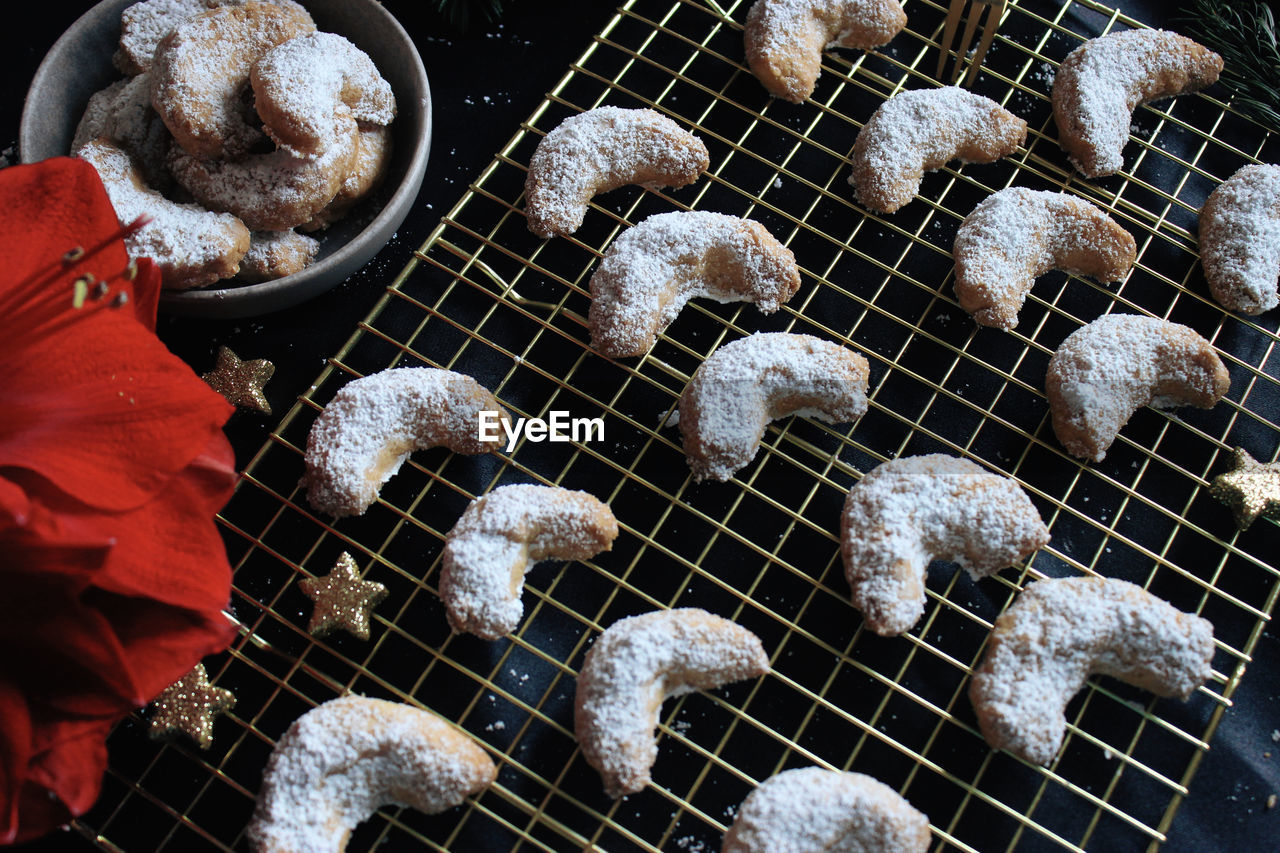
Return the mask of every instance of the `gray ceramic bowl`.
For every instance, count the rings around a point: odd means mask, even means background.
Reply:
[[[375,0],[300,0],[312,14],[320,30],[339,33],[369,53],[397,96],[398,114],[392,128],[394,151],[390,172],[380,192],[357,207],[347,218],[321,233],[321,254],[313,265],[302,272],[260,284],[221,283],[206,289],[161,294],[161,309],[171,313],[215,317],[245,317],[289,307],[334,287],[370,260],[390,238],[407,215],[421,186],[430,148],[432,113],[428,80],[414,43],[394,17]],[[74,131],[90,96],[120,76],[110,61],[119,37],[121,11],[138,0],[103,0],[78,19],[55,43],[39,67],[28,90],[19,133],[20,158],[25,164],[68,153]]]

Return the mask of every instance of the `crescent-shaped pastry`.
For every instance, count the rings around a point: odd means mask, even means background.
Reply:
[[[195,205],[171,201],[146,184],[142,173],[133,157],[104,137],[85,142],[75,153],[97,169],[121,225],[131,223],[141,216],[149,217],[151,222],[127,236],[125,243],[131,257],[152,257],[161,271],[164,289],[180,290],[207,285],[236,274],[250,246],[250,232],[241,220],[229,214],[212,212]]]
[[[293,853],[297,851],[344,851],[352,829],[385,804],[403,804],[428,814],[445,811],[494,782],[497,770],[489,756],[470,738],[433,713],[404,704],[352,695],[328,701],[299,717],[281,737],[267,765],[253,818],[246,833],[254,853]]]
[[[1091,178],[1114,174],[1123,167],[1122,151],[1129,137],[1133,110],[1141,103],[1204,89],[1216,82],[1224,64],[1220,56],[1187,37],[1165,30],[1138,29],[1111,33],[1085,42],[1066,57],[1054,77],[1051,96],[1054,117],[1058,128],[1060,144],[1077,170]]]
[[[907,19],[899,0],[756,0],[748,12],[744,29],[745,55],[750,69],[772,95],[799,104],[811,95],[820,72],[822,54],[825,48],[850,48],[868,50],[885,45],[905,27]]]
[[[951,160],[976,163],[991,163],[1013,153],[1026,140],[1027,122],[990,99],[955,86],[939,88],[905,91],[882,104],[858,133],[852,156],[852,172],[848,180],[862,206],[881,213],[893,213],[915,197],[925,173],[942,167]]]
[[[1133,583],[1111,578],[1079,577],[1043,580],[1029,585],[996,621],[983,661],[970,683],[969,694],[986,742],[1037,764],[1048,764],[1058,752],[1066,731],[1065,707],[1093,673],[1111,676],[1164,697],[1188,698],[1210,675],[1214,649],[1212,624],[1199,616],[1183,612]]]
[[[541,140],[532,155],[525,185],[525,208],[529,230],[543,238],[574,233],[583,222],[589,202],[595,195],[630,184],[639,184],[648,187],[680,187],[693,183],[709,164],[709,153],[704,143],[696,136],[654,110],[597,107],[566,119]]]
[[[250,2],[243,5],[221,6],[182,21],[158,43],[151,68],[151,97],[153,106],[182,148],[196,158],[236,158],[247,154],[266,139],[257,126],[257,116],[245,95],[249,92],[251,67],[271,48],[294,37],[316,30],[313,20],[301,6]]]
[[[363,123],[384,126],[391,123],[396,113],[396,101],[390,85],[382,76],[370,57],[347,39],[334,33],[318,32],[295,37],[271,49],[253,66],[250,76],[255,106],[267,134],[281,147],[296,154],[311,155],[318,153],[331,138],[334,113],[341,113]]]
[[[1275,307],[1280,300],[1277,290],[1277,278],[1280,274],[1280,166],[1269,164],[1244,166],[1209,195],[1199,217],[1199,246],[1205,274],[1214,298],[1222,305],[1230,310],[1256,315]]]
[[[808,767],[783,771],[767,779],[744,800],[723,840],[722,853],[834,853],[838,851],[857,851],[861,853],[926,853],[931,839],[928,818],[892,788],[868,775]]]
[[[989,471],[968,460],[939,453],[892,459],[875,467],[854,484],[847,495],[841,521],[841,552],[854,606],[861,611],[868,627],[880,636],[896,636],[909,630],[924,612],[925,576],[931,560],[957,562],[977,581],[1015,563],[1049,542],[1049,533],[1033,503],[1014,480]]]
[[[1098,318],[1067,337],[1051,358],[1045,380],[1054,433],[1067,450],[1076,457],[1101,462],[1114,439],[1135,411],[1145,405],[1166,408],[1183,405],[1211,408],[1228,392],[1230,380],[1225,366],[1208,340],[1186,326],[1153,317],[1113,314]]]
[[[751,301],[764,313],[772,313],[791,298],[800,286],[800,274],[793,253],[776,239],[758,222],[718,213],[695,211],[653,215],[620,235],[610,247],[590,281],[592,301],[588,316],[593,348],[610,358],[644,355],[692,297],[708,297],[720,302]]]
[[[688,463],[697,479],[726,480],[752,460],[770,421],[798,413],[835,424],[856,421],[867,410],[868,363],[864,357],[835,343],[804,334],[784,333],[757,333],[722,346],[697,368],[679,402],[679,426]]]
[[[382,484],[392,477],[413,451],[442,445],[455,453],[477,454],[499,450],[502,438],[484,439],[480,427],[482,413],[490,413],[496,425],[510,420],[510,415],[489,391],[469,376],[440,368],[390,368],[352,381],[339,390],[311,426],[304,458],[306,470],[301,484],[307,487],[308,502],[317,509],[337,517],[362,514],[374,501]]]
[[[1052,269],[1091,276],[1103,282],[1119,281],[1128,273],[1136,258],[1136,244],[1132,235],[1096,206],[1073,195],[1012,187],[993,194],[978,204],[960,225],[954,244],[956,294],[962,307],[981,325],[1009,330],[1017,326],[1018,314],[1036,278]]]
[[[661,703],[668,697],[762,675],[769,670],[769,662],[758,636],[730,621],[695,607],[652,612],[618,620],[599,637],[588,652],[577,681],[575,700],[575,732],[586,760],[601,773],[607,795],[615,798],[641,790],[650,780],[650,770],[657,757],[656,731]]]
[[[358,159],[360,143],[358,124],[348,116],[334,115],[328,142],[316,155],[298,156],[282,148],[265,153],[248,155],[238,160],[210,159],[193,156],[180,146],[171,146],[167,162],[175,180],[199,202],[210,209],[234,213],[252,230],[287,230],[308,222],[333,201]]]
[[[449,623],[456,633],[471,633],[491,641],[515,630],[524,611],[520,598],[524,576],[534,563],[546,559],[584,560],[610,549],[618,533],[618,524],[609,506],[587,492],[548,486],[519,484],[500,487],[472,502],[446,536],[439,589]]]

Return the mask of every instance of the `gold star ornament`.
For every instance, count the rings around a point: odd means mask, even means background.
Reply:
[[[229,348],[222,345],[219,349],[215,368],[201,377],[208,384],[236,407],[253,409],[267,415],[271,415],[271,408],[264,394],[264,387],[275,372],[274,363],[264,359],[243,361]]]
[[[235,704],[235,696],[230,690],[210,685],[204,664],[197,664],[193,669],[176,682],[163,690],[153,702],[149,733],[153,739],[165,739],[181,734],[187,736],[202,749],[209,749],[212,743],[214,716],[228,712]]]
[[[1241,530],[1246,529],[1260,516],[1280,522],[1280,463],[1258,463],[1245,449],[1237,447],[1232,456],[1231,470],[1215,477],[1210,487],[1210,494],[1232,510],[1237,524]]]
[[[387,588],[382,584],[361,579],[353,557],[344,551],[328,576],[304,579],[299,582],[300,589],[315,603],[308,628],[310,635],[321,637],[341,628],[361,640],[368,640],[370,630],[370,613],[388,594]]]

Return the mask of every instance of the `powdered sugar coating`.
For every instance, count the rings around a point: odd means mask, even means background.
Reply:
[[[800,286],[800,273],[793,254],[757,222],[719,213],[692,211],[653,215],[626,231],[614,241],[592,277],[589,319],[593,348],[610,357],[642,355],[652,347],[659,333],[668,326],[690,298],[708,297],[721,302],[752,301],[764,313],[772,313],[793,296]]]
[[[1230,382],[1227,370],[1211,344],[1191,328],[1150,316],[1111,314],[1100,317],[1067,337],[1051,358],[1045,381],[1054,432],[1067,450],[1078,457],[1100,462],[1122,427],[1137,409],[1149,404],[1161,409],[1186,404],[1210,409],[1226,394]]]
[[[151,65],[155,51],[160,42],[180,23],[211,8],[234,5],[243,5],[250,0],[143,0],[126,8],[122,13],[120,44],[112,61],[123,74],[134,75],[147,71]],[[254,0],[260,2],[291,6],[304,15],[306,11],[292,0]]]
[[[1061,145],[1074,166],[1089,178],[1117,173],[1123,166],[1122,152],[1129,136],[1133,110],[1141,103],[1199,90],[1215,83],[1223,67],[1222,57],[1183,35],[1163,30],[1142,29],[1114,32],[1085,42],[1066,57],[1054,78],[1051,97]]]
[[[167,152],[172,142],[172,135],[150,105],[150,76],[144,73],[134,77],[117,81],[91,96],[73,137],[71,153],[76,154],[83,145],[99,137],[105,137],[125,151],[142,173],[148,186],[163,194],[170,188],[173,179],[165,166]]]
[[[308,221],[298,227],[300,231],[312,232],[326,228],[343,218],[356,204],[374,192],[382,183],[389,171],[394,148],[390,131],[386,126],[358,123],[359,129],[356,155],[352,165],[332,201]]]
[[[1083,577],[1043,580],[1028,586],[1009,609],[996,620],[983,662],[971,680],[969,692],[984,736],[993,747],[1005,749],[1033,763],[1048,764],[1057,753],[1066,733],[1065,707],[1092,673],[1108,675],[1163,696],[1186,699],[1210,676],[1213,651],[1213,625],[1203,618],[1179,610],[1133,583],[1111,578]]]
[[[922,615],[925,603],[925,576],[931,560],[958,562],[975,581],[1013,564],[1049,542],[1049,533],[1034,505],[1014,480],[986,470],[969,460],[938,453],[887,460],[870,471],[848,491],[841,521],[841,552],[854,606],[861,611],[868,628],[885,637],[906,633]]]
[[[281,737],[268,762],[252,820],[246,833],[255,853],[333,853],[344,849],[351,831],[377,809],[388,804],[405,805],[430,815],[447,810],[491,784],[497,769],[486,753],[470,738],[433,713],[400,703],[351,695],[329,701],[299,717]]]
[[[618,524],[609,506],[587,492],[548,486],[517,484],[500,487],[472,501],[446,536],[439,590],[450,626],[458,633],[471,633],[491,641],[515,630],[524,611],[520,596],[525,574],[537,562],[547,559],[583,560],[610,549],[618,533]]]
[[[955,290],[961,305],[981,325],[1005,329],[1016,328],[1019,311],[1036,278],[1054,268],[1078,274],[1090,275],[1104,282],[1118,281],[1127,274],[1137,257],[1134,237],[1095,205],[1066,193],[1036,191],[1013,186],[985,198],[962,222],[954,242]]]
[[[308,489],[308,500],[314,508],[338,517],[362,514],[376,498],[381,485],[391,478],[414,450],[443,446],[456,453],[473,454],[497,451],[502,439],[480,440],[479,417],[481,411],[497,411],[501,420],[509,421],[510,416],[494,396],[470,376],[438,368],[390,368],[349,382],[341,388],[310,428],[305,455],[306,471],[301,484]]]
[[[695,607],[645,613],[617,621],[600,636],[588,652],[577,682],[575,701],[575,732],[585,759],[601,773],[607,795],[617,797],[641,790],[650,780],[650,771],[657,757],[656,730],[661,703],[668,697],[758,676],[770,670],[768,660],[758,636],[730,621]]]
[[[748,11],[744,29],[745,56],[752,71],[771,94],[798,104],[811,95],[819,76],[823,49],[837,47],[869,50],[887,44],[906,26],[907,19],[899,0],[756,0]]]
[[[530,230],[542,237],[573,233],[583,222],[589,201],[597,194],[630,184],[679,187],[692,183],[709,166],[709,154],[703,141],[668,118],[650,109],[629,109],[608,106],[595,108],[567,118],[540,141],[531,158],[525,186],[525,208]]]
[[[307,223],[336,197],[357,158],[359,146],[359,134],[356,122],[349,117],[335,115],[332,136],[324,148],[314,155],[298,156],[282,148],[263,154],[253,154],[239,160],[209,159],[194,156],[178,145],[170,149],[169,167],[176,180],[207,208],[236,214],[253,230],[282,231]]]
[[[202,286],[235,275],[250,244],[250,232],[235,216],[211,212],[195,205],[173,202],[147,186],[141,173],[128,154],[104,137],[80,145],[77,154],[97,169],[121,225],[131,223],[141,216],[151,217],[151,222],[126,238],[126,247],[131,257],[149,257],[160,267],[164,289],[179,290]]]
[[[783,771],[767,779],[745,799],[724,839],[721,853],[926,853],[930,842],[929,819],[889,786],[862,773],[830,771],[814,766]]]
[[[754,457],[769,422],[799,413],[835,424],[854,421],[866,411],[869,368],[866,358],[835,343],[807,335],[788,333],[757,333],[722,346],[698,367],[681,397],[678,422],[688,463],[697,479],[727,480]]]
[[[852,172],[848,180],[862,206],[881,213],[893,213],[915,197],[925,172],[938,169],[951,160],[988,164],[1013,153],[1026,140],[1027,122],[990,99],[955,86],[904,91],[882,104],[859,132],[852,155]]]
[[[267,133],[281,147],[296,154],[315,154],[332,140],[335,111],[362,122],[384,126],[391,123],[396,113],[395,99],[389,83],[383,78],[369,56],[345,38],[333,33],[315,32],[290,39],[267,51],[253,67],[250,76],[256,107]]]
[[[257,116],[248,100],[250,68],[272,47],[298,35],[315,31],[314,23],[302,7],[251,2],[243,5],[217,7],[185,20],[164,37],[156,49],[152,70],[152,104],[181,147],[192,156],[205,158],[242,157],[266,140],[256,126]]]
[[[319,250],[319,242],[313,238],[288,230],[284,231],[252,232],[249,250],[242,260],[239,276],[242,280],[250,282],[268,281],[298,272],[310,265],[315,259]]]
[[[1210,194],[1199,217],[1199,246],[1205,274],[1214,298],[1227,309],[1256,315],[1275,307],[1280,300],[1277,290],[1277,278],[1280,274],[1280,166],[1269,164],[1245,165]]]

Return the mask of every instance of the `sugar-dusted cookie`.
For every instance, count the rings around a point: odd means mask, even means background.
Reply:
[[[1280,274],[1280,166],[1269,164],[1243,166],[1210,194],[1199,216],[1199,246],[1204,272],[1214,298],[1226,308],[1255,316],[1274,307],[1280,300],[1277,290],[1277,279]]]
[[[959,563],[975,579],[985,577],[1026,557],[1049,541],[1049,533],[1034,505],[1016,482],[965,459],[937,453],[888,460],[865,474],[848,492],[840,524],[842,556],[854,606],[861,611],[868,627],[879,635],[894,636],[908,631],[923,613],[926,598],[924,582],[929,563],[939,559]]]
[[[1109,313],[1068,335],[1051,358],[1045,380],[1054,433],[1073,456],[1100,462],[1122,427],[1137,409],[1148,404],[1162,409],[1186,404],[1209,409],[1225,395],[1231,382],[1225,366],[1209,341],[1187,326],[1152,317]]]
[[[745,54],[750,69],[772,95],[799,104],[812,94],[818,77],[824,49],[833,47],[869,50],[887,44],[906,24],[907,19],[899,0],[756,0],[748,11],[744,29]]]
[[[1048,764],[1058,752],[1066,732],[1065,707],[1092,673],[1108,675],[1166,697],[1188,698],[1209,677],[1214,650],[1213,627],[1206,619],[1182,611],[1136,585],[1116,578],[1081,577],[1043,580],[1029,585],[995,623],[983,661],[970,682],[969,694],[982,731],[989,744],[1039,764]]]
[[[1066,193],[1036,191],[1013,186],[986,197],[962,222],[954,242],[955,288],[960,304],[979,324],[1008,330],[1017,326],[1017,316],[1036,278],[1052,269],[1093,276],[1103,282],[1119,281],[1129,272],[1136,258],[1136,244],[1132,235],[1094,204]]]
[[[592,346],[608,357],[643,356],[691,298],[706,297],[722,302],[751,301],[764,313],[772,313],[791,298],[800,286],[800,274],[793,253],[776,239],[758,222],[718,213],[695,211],[653,215],[623,233],[613,242],[590,281],[592,300],[589,316]]]
[[[515,484],[500,487],[472,501],[446,536],[439,590],[450,626],[457,632],[473,634],[492,641],[514,630],[524,612],[520,597],[524,577],[534,563],[547,559],[584,560],[611,548],[619,527],[609,506],[587,492],[533,484]]]
[[[575,700],[575,732],[586,761],[600,772],[607,795],[615,797],[637,792],[647,785],[658,752],[654,734],[662,701],[668,697],[762,675],[769,670],[769,662],[758,636],[733,622],[695,607],[651,612],[618,620],[604,632],[589,650],[578,678]]]
[[[679,187],[692,183],[709,166],[709,153],[701,139],[654,110],[598,107],[565,119],[539,142],[531,158],[525,186],[525,210],[530,230],[542,238],[573,233],[581,225],[591,199],[598,194],[630,184]]]
[[[679,402],[679,426],[686,458],[697,479],[726,480],[752,460],[769,422],[798,413],[835,424],[855,421],[866,411],[869,368],[865,357],[838,344],[808,335],[780,333],[757,333],[720,347],[697,368]]]
[[[918,191],[924,174],[957,159],[967,162],[990,163],[1012,154],[1026,140],[1027,122],[990,99],[955,86],[904,91],[882,104],[858,133],[852,156],[852,172],[848,180],[860,204],[874,211],[891,214],[912,200]]]
[[[1122,151],[1129,137],[1133,110],[1141,103],[1203,89],[1215,83],[1223,66],[1222,57],[1183,35],[1163,30],[1139,29],[1115,32],[1085,42],[1070,53],[1059,67],[1053,82],[1051,98],[1060,144],[1075,167],[1089,178],[1114,174],[1123,167]]]

